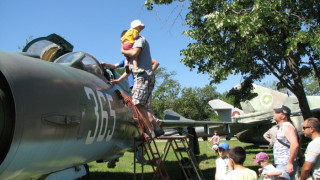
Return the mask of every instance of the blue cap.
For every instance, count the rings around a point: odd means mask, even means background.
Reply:
[[[225,142],[221,142],[218,147],[219,148],[221,148],[225,150],[229,150],[229,144]]]

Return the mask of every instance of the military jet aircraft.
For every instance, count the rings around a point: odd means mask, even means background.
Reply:
[[[133,138],[138,136],[139,132],[132,116],[131,108],[124,103],[122,93],[130,95],[129,83],[124,81],[122,83],[114,85],[110,83],[110,79],[119,77],[117,73],[112,70],[103,68],[97,59],[85,52],[73,52],[73,46],[59,35],[51,34],[51,35],[35,39],[26,45],[22,53],[16,53],[0,51],[0,179],[60,179],[74,179],[86,175],[88,170],[86,164],[91,161],[108,162],[111,167],[128,149],[133,149],[134,143]],[[216,124],[218,122],[197,122],[190,120],[171,121],[164,123],[164,127],[173,128],[192,127]]]
[[[124,103],[120,91],[130,93],[129,89],[125,82],[115,87],[108,81],[116,75],[111,71],[103,69],[98,61],[88,53],[82,52],[72,52],[73,46],[58,35],[53,34],[47,37],[40,38],[31,42],[24,48],[23,53],[12,53],[0,51],[0,145],[0,179],[33,179],[42,178],[53,172],[74,171],[74,177],[83,176],[86,172],[85,164],[90,161],[99,160],[111,162],[122,156],[123,151],[133,146],[132,137],[137,136],[137,128],[133,125],[132,114]]]
[[[210,131],[209,134],[213,133],[213,130],[218,130],[220,134],[228,134],[229,137],[234,135],[242,142],[246,142],[258,144],[267,144],[268,142],[263,138],[263,134],[275,124],[273,120],[273,109],[281,107],[281,105],[287,105],[291,110],[291,118],[295,126],[300,134],[302,134],[302,125],[303,121],[297,99],[295,96],[290,96],[284,93],[267,88],[254,84],[253,87],[254,87],[253,92],[259,95],[250,100],[247,100],[241,103],[242,110],[235,108],[231,105],[227,103],[220,100],[213,100],[209,101],[209,104],[212,108],[219,116],[223,122],[229,122],[227,131],[221,131],[221,128],[215,126],[209,127]],[[308,103],[312,112],[316,117],[320,117],[320,96],[307,96]]]

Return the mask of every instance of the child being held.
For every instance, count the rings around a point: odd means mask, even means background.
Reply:
[[[131,24],[131,29],[127,30],[121,38],[121,44],[123,49],[125,50],[129,50],[132,48],[135,41],[139,36],[140,31],[142,31],[145,27],[145,25],[139,20],[133,20]],[[138,67],[138,57],[134,57],[133,60],[133,73],[140,73],[144,72],[144,69]],[[129,57],[126,57],[125,67],[126,71],[126,73],[130,73],[128,65],[130,60]]]
[[[259,168],[259,172],[264,180],[274,180],[279,176],[283,173],[282,172],[274,167],[273,165],[269,163],[269,157],[265,152],[261,152],[256,155],[256,160],[255,158],[254,164],[258,164],[263,168]]]

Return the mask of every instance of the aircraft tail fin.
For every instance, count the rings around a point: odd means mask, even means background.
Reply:
[[[242,110],[246,113],[252,113],[266,111],[273,111],[274,108],[281,107],[281,106],[284,102],[284,101],[288,96],[287,94],[277,91],[267,88],[254,84],[253,83],[254,90],[253,88],[253,92],[258,94],[259,95],[255,97],[250,100],[247,100],[241,103]]]
[[[215,99],[208,102],[212,109],[216,112],[223,122],[232,122],[232,117],[243,114],[243,111],[223,101],[218,99]]]
[[[186,118],[176,112],[172,110],[169,109],[164,111],[165,116],[164,119],[167,120],[190,120]]]

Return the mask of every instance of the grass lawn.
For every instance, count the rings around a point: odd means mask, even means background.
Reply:
[[[87,179],[93,180],[112,179],[134,179],[134,165],[133,152],[126,152],[123,157],[121,157],[117,163],[115,168],[108,168],[105,163],[100,163],[92,162],[88,164],[90,170],[90,174]],[[211,150],[207,144],[207,141],[202,141],[199,139],[200,148],[199,165],[205,179],[214,179],[215,169],[215,161],[217,158],[217,156],[213,150]],[[256,154],[262,151],[268,153],[271,159],[271,162],[273,162],[272,149],[260,148],[256,147],[252,144],[239,142],[237,139],[231,139],[233,140],[227,141],[230,147],[231,148],[235,146],[241,146],[245,148],[247,155],[246,160],[244,164],[245,166],[254,170],[257,172],[258,165],[252,165]],[[180,168],[177,162],[177,160],[172,149],[170,149],[167,157],[165,163],[166,168],[169,175],[171,179],[183,179],[184,177]],[[150,165],[144,165],[144,179],[152,179],[153,173],[152,169]],[[141,164],[137,163],[137,173],[139,173],[136,179],[141,179]],[[166,142],[158,142],[157,145],[161,153],[165,146]]]

